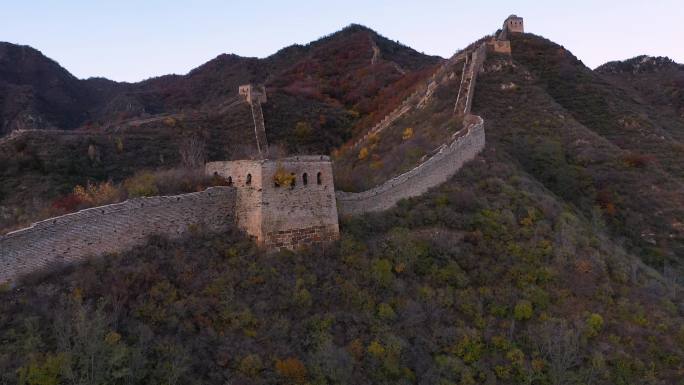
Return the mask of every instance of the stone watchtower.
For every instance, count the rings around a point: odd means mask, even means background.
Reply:
[[[502,30],[508,33],[524,33],[524,29],[523,18],[516,15],[510,15],[504,22]]]
[[[504,22],[500,33],[495,37],[490,38],[487,42],[487,47],[489,52],[500,53],[510,55],[511,51],[510,34],[524,33],[524,29],[523,18],[516,15],[510,15]]]
[[[236,187],[236,210],[235,214],[237,225],[256,240],[259,245],[271,249],[292,249],[304,246],[315,246],[339,239],[338,217],[331,162],[329,156],[315,155],[276,159],[224,161],[206,163],[206,174],[223,177],[230,186]]]

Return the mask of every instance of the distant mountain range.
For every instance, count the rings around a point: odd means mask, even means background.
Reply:
[[[185,110],[214,111],[236,95],[238,85],[248,83],[265,83],[272,94],[283,94],[286,98],[299,97],[311,98],[335,110],[354,109],[362,115],[367,115],[377,109],[377,99],[395,83],[401,80],[411,79],[422,70],[440,62],[440,58],[426,55],[382,37],[370,29],[357,25],[351,25],[343,30],[306,45],[289,46],[264,59],[248,58],[230,54],[223,54],[183,75],[167,75],[135,83],[119,83],[102,78],[77,79],[58,64],[31,47],[0,43],[0,136],[19,129],[74,129],[95,125],[101,126],[132,118]]]

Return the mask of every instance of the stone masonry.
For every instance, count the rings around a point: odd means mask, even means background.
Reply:
[[[523,18],[516,15],[512,14],[505,20],[502,28],[506,30],[510,33],[524,33],[524,25]]]
[[[213,187],[202,192],[171,196],[163,196],[133,199],[120,203],[87,209],[35,223],[31,226],[0,237],[0,284],[14,284],[19,277],[36,270],[47,269],[65,264],[81,261],[89,256],[123,251],[144,243],[150,235],[157,234],[173,237],[181,236],[194,226],[202,226],[213,231],[221,231],[234,223],[236,190],[229,187]]]
[[[487,43],[487,47],[490,52],[505,54],[510,55],[511,53],[511,45],[509,40],[500,40],[496,38],[492,37]]]
[[[504,21],[500,35],[498,37],[499,40],[509,40],[509,34],[514,33],[524,33],[524,23],[523,18],[513,14],[511,15]]]

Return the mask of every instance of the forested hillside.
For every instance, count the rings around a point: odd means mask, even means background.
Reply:
[[[68,270],[27,280],[20,291],[2,293],[0,320],[0,372],[5,383],[46,381],[106,383],[264,384],[279,383],[359,383],[392,384],[400,383],[611,384],[653,383],[676,384],[682,377],[684,335],[682,297],[678,288],[611,239],[600,216],[589,218],[526,173],[504,146],[493,145],[451,181],[419,199],[413,199],[388,212],[343,222],[341,242],[325,250],[264,254],[238,234],[197,234],[184,241],[152,240],[148,245],[121,255],[112,255]]]

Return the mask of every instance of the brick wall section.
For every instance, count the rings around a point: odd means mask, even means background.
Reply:
[[[509,40],[500,40],[493,38],[487,43],[488,49],[492,52],[505,54],[510,55],[511,53],[511,46]]]
[[[438,149],[436,154],[410,171],[389,180],[381,185],[369,190],[358,193],[353,193],[338,191],[336,195],[339,215],[357,215],[362,213],[389,209],[402,199],[421,195],[433,187],[445,182],[452,176],[468,161],[473,159],[485,147],[485,139],[484,122],[480,117],[470,116],[475,120],[459,132],[451,143],[443,145]]]
[[[438,82],[445,80],[445,75],[449,72],[449,68],[458,62],[466,59],[466,51],[461,51],[447,60],[440,66],[436,70],[425,83],[419,85],[415,91],[405,99],[402,102],[399,106],[389,113],[379,122],[365,133],[362,137],[355,141],[350,148],[356,148],[368,140],[370,136],[380,133],[389,127],[401,117],[410,112],[416,108],[423,108],[435,90]]]
[[[399,106],[389,113],[379,122],[368,131],[352,145],[352,148],[356,148],[364,142],[367,141],[370,136],[378,134],[390,126],[402,116],[413,109],[415,104],[419,103],[422,98],[421,95],[427,92],[428,89],[426,85],[425,88],[422,87],[407,97]]]
[[[173,237],[181,236],[193,225],[206,226],[209,230],[221,231],[234,223],[235,189],[230,187],[214,187],[201,192],[171,196],[165,196],[133,199],[120,203],[88,209],[35,223],[30,227],[16,231],[0,237],[0,284],[16,282],[17,278],[32,271],[68,263],[80,261],[91,255],[124,251],[134,246],[143,244],[150,235],[157,234]]]

